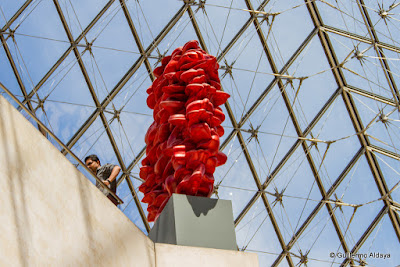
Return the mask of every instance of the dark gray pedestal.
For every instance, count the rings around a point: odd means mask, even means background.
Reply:
[[[231,201],[175,194],[173,194],[149,234],[150,239],[157,243],[164,243],[180,245],[213,248],[233,250],[237,250],[236,239],[234,227]]]

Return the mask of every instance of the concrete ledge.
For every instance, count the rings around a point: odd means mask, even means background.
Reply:
[[[156,243],[155,247],[156,267],[255,267],[259,266],[257,254],[237,251],[216,249],[184,246]]]

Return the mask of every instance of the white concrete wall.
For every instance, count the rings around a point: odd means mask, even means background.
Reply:
[[[154,257],[154,244],[84,176],[45,138],[7,102],[4,98],[0,97],[0,256],[0,266],[155,266]]]
[[[257,255],[231,251],[183,247],[159,244],[156,245],[145,235],[88,180],[46,139],[17,111],[0,95],[0,266],[118,266],[161,267],[172,266],[176,267],[185,266],[196,267],[219,266],[256,266]],[[219,261],[222,264],[211,264]]]

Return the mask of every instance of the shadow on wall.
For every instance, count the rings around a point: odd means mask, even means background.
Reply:
[[[193,211],[196,216],[196,217],[200,217],[201,213],[202,214],[205,216],[207,215],[210,210],[214,209],[218,201],[218,199],[208,199],[208,201],[200,201],[203,199],[199,198],[195,198],[190,196],[186,196],[188,202],[191,206]]]

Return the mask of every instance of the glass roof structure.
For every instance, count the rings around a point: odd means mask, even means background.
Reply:
[[[80,163],[88,154],[97,154],[103,163],[110,162],[121,166],[123,172],[119,175],[117,195],[125,202],[118,207],[146,234],[152,225],[146,221],[147,206],[141,202],[139,167],[145,152],[144,136],[153,119],[152,112],[146,105],[146,90],[155,78],[152,72],[163,57],[190,40],[198,40],[204,50],[218,58],[222,88],[232,96],[223,108],[226,115],[221,149],[228,157],[227,163],[216,170],[214,197],[232,200],[238,250],[258,253],[261,266],[394,266],[400,262],[400,0],[392,0],[107,0],[3,0],[0,4],[0,92],[79,169],[94,183],[94,179]]]

